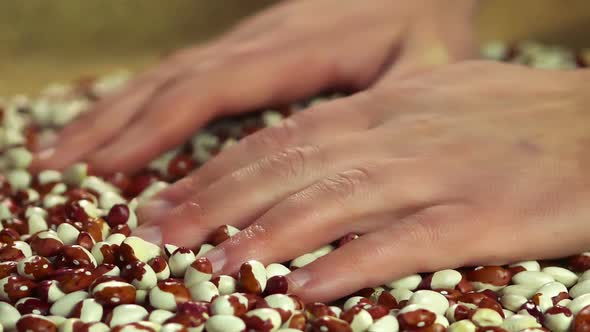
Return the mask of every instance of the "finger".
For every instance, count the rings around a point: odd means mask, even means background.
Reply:
[[[381,145],[370,145],[367,138],[363,139],[348,135],[345,139],[333,140],[332,144],[299,146],[276,152],[254,163],[225,176],[204,190],[197,193],[180,205],[198,205],[202,212],[197,221],[189,208],[184,213],[166,214],[148,223],[146,227],[160,226],[165,240],[174,243],[188,243],[193,246],[204,241],[211,231],[222,225],[227,224],[242,228],[248,225],[276,204],[326,176],[354,167],[360,160],[377,158],[384,150]],[[200,233],[193,233],[189,236],[173,231],[181,225],[185,225],[199,221]],[[233,188],[229,192],[226,188]]]
[[[367,106],[366,96],[358,94],[354,96],[324,103],[285,119],[279,126],[267,128],[245,138],[239,143],[222,152],[191,175],[169,187],[159,194],[151,201],[139,208],[143,221],[154,220],[162,216],[162,212],[184,202],[193,197],[217,180],[259,160],[290,148],[309,145],[319,141],[327,143],[342,135],[366,130],[371,126],[373,115],[371,110]]]
[[[250,59],[247,63],[230,65],[215,72],[190,78],[181,82],[164,93],[149,106],[145,116],[139,119],[113,143],[100,150],[88,160],[100,172],[107,173],[115,171],[132,171],[155,157],[161,152],[181,143],[215,114],[246,109],[251,109],[278,102],[297,99],[318,91],[330,85],[338,79],[324,61],[304,64],[295,56],[283,53],[282,58]],[[283,79],[292,75],[299,71],[301,81],[295,82]],[[228,88],[227,82],[233,82],[234,89]],[[260,68],[264,63],[267,69],[261,73]]]
[[[418,272],[429,272],[462,265],[469,260],[469,256],[477,256],[479,246],[472,246],[475,241],[468,223],[459,223],[449,216],[457,217],[456,206],[433,206],[401,219],[392,218],[388,225],[377,231],[364,235],[307,265],[294,271],[287,276],[289,283],[289,292],[301,296],[305,302],[334,300],[364,287],[374,287],[407,275]]]
[[[35,170],[48,169],[61,169],[72,163],[78,161],[114,136],[128,124],[148,98],[166,81],[179,73],[181,64],[175,59],[168,62],[139,76],[131,82],[121,91],[98,102],[90,112],[84,114],[60,131],[54,142],[41,148],[37,152],[31,169]]]
[[[411,162],[397,161],[393,162],[379,162],[351,169],[323,179],[279,203],[246,229],[219,246],[208,255],[218,273],[229,274],[234,273],[245,260],[256,259],[266,263],[288,260],[335,240],[350,232],[363,233],[370,231],[392,219],[402,218],[407,214],[419,209],[433,201],[437,191],[428,179],[419,175]],[[362,224],[356,221],[365,220]]]
[[[257,43],[255,47],[234,54],[221,66],[199,75],[195,75],[180,82],[163,93],[151,103],[144,116],[113,142],[94,155],[92,161],[95,167],[104,172],[110,172],[117,170],[132,171],[142,164],[157,156],[160,152],[180,143],[213,114],[228,114],[256,108],[271,104],[291,102],[316,93],[330,87],[359,87],[368,85],[379,72],[381,65],[389,56],[389,41],[393,33],[375,33],[373,28],[343,37],[343,42],[332,48],[323,47],[323,39],[302,43],[296,52],[281,43],[275,42],[276,36],[268,43]],[[368,49],[359,52],[355,42],[360,36],[365,37]],[[145,131],[161,126],[166,123],[161,129],[147,136]],[[204,115],[194,116],[195,110]]]

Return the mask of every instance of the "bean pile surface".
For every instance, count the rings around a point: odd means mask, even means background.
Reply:
[[[93,103],[123,86],[128,75],[118,74],[102,78],[86,79],[71,85],[53,85],[34,98],[18,96],[0,101],[0,307],[0,331],[125,331],[178,331],[239,332],[243,331],[386,332],[408,331],[443,332],[590,331],[590,251],[556,261],[526,261],[504,266],[470,267],[411,275],[379,287],[363,289],[336,304],[304,303],[294,295],[289,295],[285,275],[358,238],[357,234],[350,234],[338,241],[287,262],[264,265],[256,261],[244,262],[237,276],[213,276],[211,263],[202,255],[240,231],[230,225],[222,226],[211,234],[209,241],[198,248],[184,248],[171,245],[158,246],[131,235],[138,222],[134,209],[141,203],[245,136],[263,128],[275,125],[285,117],[310,105],[336,96],[323,97],[285,107],[217,121],[194,135],[186,144],[166,153],[133,177],[118,173],[104,179],[91,174],[86,164],[77,164],[62,172],[47,169],[35,175],[26,171],[32,159],[30,148],[89,109]],[[509,47],[498,42],[483,47],[483,56],[497,60],[515,62],[546,69],[564,69],[588,66],[589,59],[565,49],[528,43]]]

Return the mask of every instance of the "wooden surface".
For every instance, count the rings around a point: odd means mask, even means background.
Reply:
[[[48,83],[56,81],[67,81],[87,73],[102,73],[125,68],[135,70],[143,68],[154,62],[161,54],[179,47],[204,40],[226,29],[239,19],[252,12],[271,4],[271,0],[42,0],[0,0],[0,95],[36,91]],[[492,39],[513,40],[531,39],[580,47],[590,47],[590,0],[482,0],[482,9],[477,20],[478,31],[483,41]]]

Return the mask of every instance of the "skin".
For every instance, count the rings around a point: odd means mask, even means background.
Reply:
[[[226,223],[245,229],[207,254],[216,273],[231,274],[245,261],[253,258],[265,263],[289,260],[353,232],[363,236],[288,275],[290,290],[308,301],[329,301],[364,287],[378,285],[408,274],[469,265],[508,263],[516,260],[560,257],[588,250],[590,233],[584,231],[590,211],[589,147],[588,114],[590,74],[586,71],[548,71],[492,62],[470,61],[469,21],[473,3],[466,1],[452,11],[436,2],[381,2],[375,7],[352,1],[338,1],[338,11],[326,11],[335,1],[290,1],[249,20],[212,45],[182,52],[142,77],[121,94],[103,101],[96,111],[64,130],[49,154],[46,149],[37,156],[37,167],[63,167],[76,160],[88,160],[95,169],[105,172],[121,169],[132,171],[167,148],[186,139],[197,127],[214,115],[234,113],[275,102],[290,101],[328,87],[349,88],[357,92],[350,96],[318,105],[284,120],[282,125],[257,132],[222,153],[193,174],[171,186],[138,210],[144,223],[135,233],[154,242],[168,242],[191,247],[202,243],[213,229]],[[111,120],[115,111],[125,113],[119,118],[133,118],[134,124],[116,122],[107,129],[95,124]],[[331,13],[307,25],[297,20],[321,11]]]

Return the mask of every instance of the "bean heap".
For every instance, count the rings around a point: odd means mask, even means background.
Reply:
[[[237,276],[213,276],[211,263],[202,255],[240,231],[229,224],[213,231],[207,243],[197,248],[185,248],[172,245],[157,246],[131,235],[138,223],[135,208],[174,181],[184,176],[226,147],[262,128],[275,125],[290,114],[327,99],[321,98],[295,104],[277,111],[270,110],[232,119],[223,119],[200,131],[186,144],[166,153],[135,175],[115,174],[107,178],[94,176],[85,164],[77,164],[62,172],[46,170],[34,175],[26,171],[32,159],[29,149],[88,109],[94,102],[124,85],[127,76],[118,74],[98,79],[85,79],[71,85],[53,85],[34,99],[19,96],[0,102],[0,170],[0,326],[0,331],[155,331],[238,332],[242,331],[387,332],[407,331],[440,332],[590,331],[590,252],[554,261],[527,261],[504,266],[473,267],[411,275],[379,287],[363,289],[336,305],[317,303],[304,304],[297,296],[287,294],[286,274],[359,237],[352,233],[336,242],[282,264],[276,263],[265,266],[257,261],[244,262]],[[497,43],[486,46],[483,53],[488,58],[525,64],[536,67],[557,69],[588,65],[588,57],[559,48],[528,43],[510,47]]]

